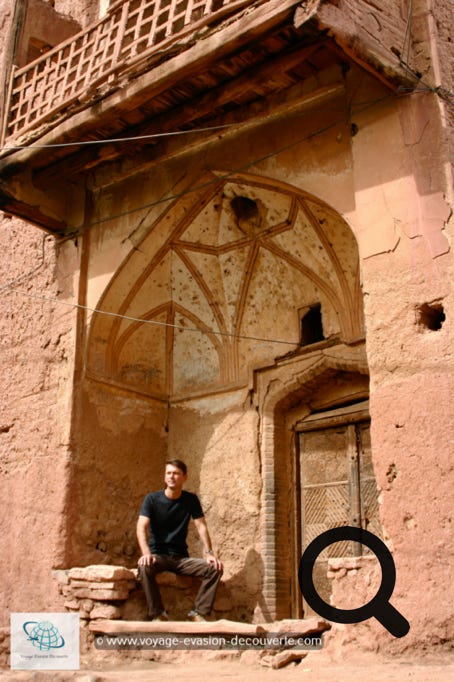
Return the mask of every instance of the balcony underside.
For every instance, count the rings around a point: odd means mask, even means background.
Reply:
[[[366,54],[346,53],[327,29],[321,29],[318,17],[312,11],[303,16],[295,14],[296,3],[269,1],[242,11],[208,28],[200,35],[188,35],[136,66],[133,70],[95,90],[29,133],[29,142],[21,149],[7,150],[0,161],[0,208],[24,218],[56,234],[67,234],[65,214],[58,206],[44,209],[53,191],[61,193],[67,184],[76,201],[87,176],[102,168],[93,182],[106,183],[117,182],[129,166],[133,173],[140,153],[140,164],[153,163],[169,154],[167,140],[159,137],[130,141],[131,137],[159,135],[220,125],[245,124],[260,117],[264,101],[279,115],[279,102],[285,108],[296,102],[329,96],[333,86],[332,77],[327,83],[325,74],[334,67],[341,76],[356,62],[392,88],[408,81],[396,65],[374,66]],[[180,149],[218,135],[219,130],[184,135],[177,138]],[[129,138],[125,142],[95,144],[112,138]],[[82,146],[79,141],[92,141],[96,143]],[[40,200],[40,194],[47,196],[45,203]],[[119,175],[118,166],[120,158],[122,169]]]

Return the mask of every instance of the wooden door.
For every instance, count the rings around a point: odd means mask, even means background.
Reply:
[[[301,499],[301,517],[299,525],[301,529],[301,547],[303,551],[314,538],[324,531],[338,526],[349,525],[366,528],[379,535],[381,534],[378,512],[378,495],[372,467],[369,422],[365,421],[353,423],[347,422],[325,428],[314,428],[308,425],[306,429],[299,432],[299,468]],[[331,590],[331,581],[327,579],[327,562],[330,557],[358,556],[369,551],[358,543],[348,542],[330,544],[319,556],[314,568],[313,579],[321,597],[329,603]],[[305,603],[303,607],[305,617],[313,612]]]

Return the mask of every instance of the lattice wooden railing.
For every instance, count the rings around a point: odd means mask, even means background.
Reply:
[[[122,0],[113,5],[106,16],[93,25],[54,48],[38,59],[22,68],[12,70],[1,138],[2,147],[6,141],[14,140],[48,120],[73,103],[85,98],[104,82],[113,81],[125,68],[129,69],[155,50],[176,39],[185,33],[250,3],[252,0]]]

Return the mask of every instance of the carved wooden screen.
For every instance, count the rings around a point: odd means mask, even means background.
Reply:
[[[129,71],[143,59],[150,56],[156,48],[162,49],[172,42],[182,38],[185,34],[239,10],[251,0],[120,0],[112,3],[106,15],[82,31],[56,46],[39,58],[19,69],[13,68],[8,87],[3,125],[0,131],[1,147],[7,138],[14,138],[62,112],[72,104],[81,105],[93,98],[98,87],[104,96],[108,88],[114,88],[119,76]]]
[[[318,535],[324,531],[338,526],[349,525],[366,528],[380,536],[381,532],[378,511],[378,494],[372,467],[369,426],[368,422],[345,423],[330,427],[304,431],[299,433],[299,462],[301,493],[301,519],[302,551]],[[328,557],[354,556],[369,553],[368,549],[354,542],[342,542],[330,545],[319,556],[314,569],[314,581],[321,596],[329,603],[330,593],[330,581],[326,578]]]

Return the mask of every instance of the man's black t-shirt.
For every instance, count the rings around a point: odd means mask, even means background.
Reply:
[[[152,554],[172,554],[187,557],[188,551],[186,540],[189,522],[191,517],[196,519],[204,516],[199,499],[195,494],[183,490],[181,496],[177,499],[169,499],[163,490],[147,494],[140,510],[140,515],[148,517],[150,521],[150,533],[149,544]]]

